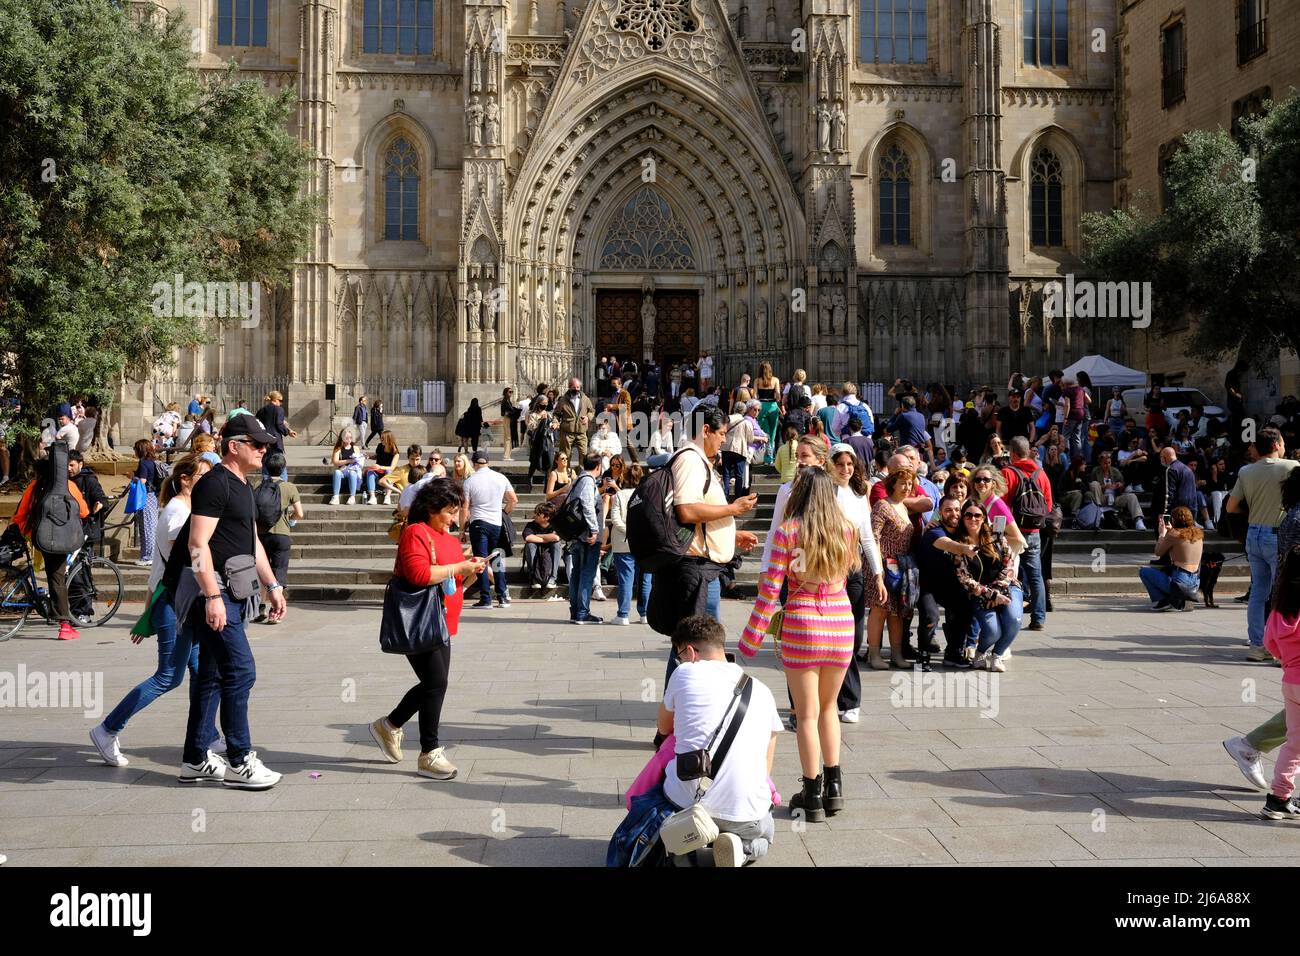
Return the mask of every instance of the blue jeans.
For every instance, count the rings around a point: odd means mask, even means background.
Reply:
[[[747,463],[743,456],[730,452],[723,451],[721,456],[722,460],[723,488],[725,496],[730,500],[735,496],[739,496],[746,485],[747,469]]]
[[[1139,569],[1139,576],[1153,602],[1165,601],[1180,609],[1188,599],[1188,594],[1194,594],[1199,587],[1199,574],[1175,567],[1169,570],[1153,566],[1144,566]]]
[[[1027,531],[1023,533],[1027,543],[1026,549],[1020,556],[1020,565],[1019,576],[1022,588],[1030,603],[1030,611],[1031,623],[1040,624],[1045,621],[1046,611],[1046,593],[1042,577],[1040,533]]]
[[[232,599],[223,588],[222,597],[226,613],[226,625],[221,631],[214,631],[206,624],[204,603],[201,599],[194,604],[187,626],[192,629],[200,648],[198,679],[192,683],[191,703],[183,757],[185,762],[195,764],[205,760],[207,747],[200,741],[207,735],[219,699],[220,703],[221,726],[227,740],[227,759],[231,766],[241,766],[252,748],[247,712],[249,696],[256,679],[255,663],[244,629],[242,618],[243,603]]]
[[[125,728],[130,718],[161,696],[182,684],[187,668],[193,681],[198,673],[199,648],[193,642],[191,632],[187,629],[178,641],[176,616],[171,601],[164,592],[154,604],[151,615],[151,624],[155,630],[158,646],[158,666],[156,672],[127,693],[121,701],[104,720],[104,727],[114,735],[120,734]]]
[[[1251,647],[1262,647],[1266,618],[1265,608],[1272,592],[1278,561],[1277,529],[1261,525],[1251,524],[1248,529],[1246,551],[1251,571],[1250,597],[1247,610],[1248,637]]]
[[[585,620],[590,617],[590,601],[600,557],[599,541],[589,545],[583,539],[577,539],[570,549],[572,564],[568,585],[571,621]]]
[[[1020,588],[1012,586],[1009,593],[1010,603],[990,609],[976,607],[972,615],[978,620],[980,631],[977,653],[983,653],[991,648],[999,656],[1005,654],[1016,637],[1021,626],[1023,594]]]
[[[374,494],[376,490],[376,483],[379,476],[379,473],[373,471],[367,470],[364,476],[365,487],[368,494]]]
[[[350,496],[355,495],[359,485],[359,478],[357,472],[353,470],[338,469],[333,472],[332,480],[333,496],[339,496],[341,486],[345,473],[347,477]]]
[[[613,557],[613,570],[617,580],[618,590],[618,617],[625,619],[629,617],[634,590],[636,592],[638,613],[642,618],[646,617],[649,593],[649,575],[645,575],[646,585],[643,591],[639,586],[642,578],[637,572],[635,557],[630,553],[615,553]]]
[[[1082,421],[1072,421],[1067,419],[1064,425],[1064,436],[1066,440],[1070,457],[1083,454],[1083,448],[1086,432],[1086,423]]]
[[[501,535],[501,526],[490,524],[482,519],[469,522],[468,529],[472,552],[476,556],[486,557],[496,547]],[[491,587],[488,569],[485,567],[479,578],[480,591],[478,604],[482,605],[491,603]],[[507,596],[506,577],[504,573],[497,573],[493,568],[497,595],[499,600],[504,601]]]

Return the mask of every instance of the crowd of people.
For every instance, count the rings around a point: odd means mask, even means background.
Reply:
[[[715,382],[708,355],[661,372],[651,363],[601,361],[594,398],[573,377],[561,392],[542,383],[521,403],[503,394],[503,416],[529,454],[528,485],[540,474],[544,493],[518,539],[513,519],[520,497],[468,428],[448,468],[440,451],[409,445],[403,459],[378,401],[359,407],[330,454],[333,496],[395,507],[393,580],[409,591],[439,593],[438,640],[407,657],[418,680],[394,709],[368,726],[386,761],[401,762],[404,724],[419,717],[421,775],[446,780],[458,774],[439,741],[439,718],[449,685],[451,648],[463,608],[508,608],[506,559],[520,545],[529,596],[555,600],[563,576],[572,625],[605,624],[590,608],[614,589],[613,625],[643,624],[670,638],[654,759],[630,796],[626,828],[703,806],[718,832],[681,856],[736,866],[764,856],[773,838],[771,767],[776,735],[784,729],[772,693],[728,658],[719,607],[744,561],[757,562],[758,592],[736,650],[752,658],[770,637],[786,678],[802,778],[789,807],[812,822],[847,810],[839,725],[860,721],[864,669],[1007,669],[1019,631],[1045,629],[1051,610],[1051,546],[1062,527],[1155,529],[1155,561],[1139,570],[1155,610],[1189,608],[1212,535],[1237,535],[1249,559],[1248,659],[1283,665],[1286,710],[1251,734],[1224,743],[1248,779],[1268,792],[1267,819],[1300,817],[1289,796],[1300,757],[1300,633],[1300,463],[1288,456],[1289,420],[1240,433],[1196,407],[1170,418],[1155,387],[1140,427],[1118,392],[1100,399],[1084,376],[1012,377],[1005,392],[975,388],[963,399],[938,382],[921,389],[900,378],[887,392],[888,409],[872,410],[852,381],[829,388],[796,369],[784,383],[766,363],[728,389]],[[245,627],[282,620],[292,526],[305,515],[302,493],[287,478],[283,397],[272,391],[256,415],[240,406],[217,429],[210,405],[197,395],[184,415],[169,407],[149,438],[135,442],[140,563],[151,567],[149,604],[132,638],[158,636],[158,666],[90,734],[106,764],[126,766],[119,739],[132,716],[190,676],[190,708],[179,780],[265,790],[280,778],[257,758],[246,716],[255,671]],[[88,530],[102,507],[104,493],[74,447],[67,468]],[[754,469],[769,469],[781,481],[761,549],[752,523]],[[44,556],[64,638],[76,615],[58,555]],[[16,526],[29,533],[29,514],[51,480],[48,474],[31,483]],[[63,405],[52,440],[72,444],[76,410]],[[1273,784],[1263,778],[1260,755],[1282,746]]]

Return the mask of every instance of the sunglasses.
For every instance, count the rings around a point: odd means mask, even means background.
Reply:
[[[978,477],[973,480],[973,484],[987,484],[992,483],[992,479],[988,477]]]
[[[981,513],[968,513],[961,516],[966,520],[973,520],[982,521],[984,517]]]
[[[261,451],[265,451],[268,446],[266,443],[249,439],[231,439],[232,442],[242,443],[250,445],[254,450]]]

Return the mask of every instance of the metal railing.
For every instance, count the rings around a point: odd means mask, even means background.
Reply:
[[[1267,48],[1266,39],[1266,18],[1261,18],[1256,22],[1242,25],[1238,32],[1237,38],[1238,44],[1238,64],[1241,65],[1265,52]]]

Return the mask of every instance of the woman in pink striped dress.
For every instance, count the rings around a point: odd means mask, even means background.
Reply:
[[[854,649],[854,619],[845,579],[862,564],[856,530],[839,506],[834,482],[823,469],[803,469],[793,484],[783,523],[774,531],[771,558],[761,576],[757,600],[738,647],[746,658],[756,655],[775,610],[783,582],[789,582],[781,629],[780,651],[797,716],[796,729],[802,773],[802,792],[791,799],[790,809],[802,811],[806,820],[816,822],[842,809],[844,801],[840,768],[840,729],[836,700]]]

